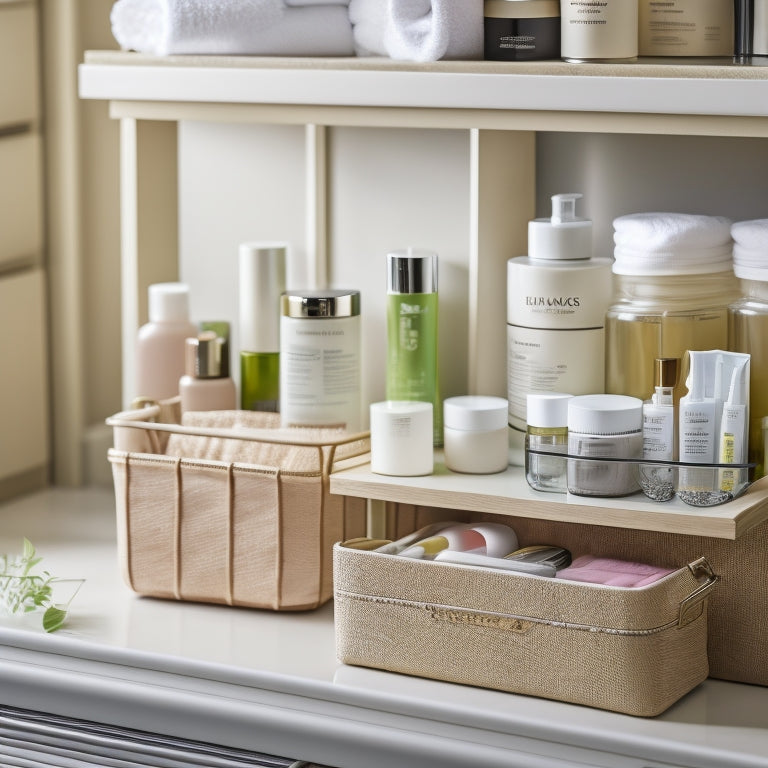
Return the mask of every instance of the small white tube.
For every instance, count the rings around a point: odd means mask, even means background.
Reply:
[[[728,397],[723,407],[719,436],[719,464],[741,464],[744,460],[744,448],[746,433],[746,415],[747,407],[744,393],[745,387],[745,373],[748,369],[746,359],[734,368],[731,379]],[[726,491],[733,491],[736,484],[736,478],[737,470],[722,469],[720,473],[720,489]]]

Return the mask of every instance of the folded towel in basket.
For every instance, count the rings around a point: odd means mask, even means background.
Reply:
[[[483,0],[350,0],[349,10],[357,54],[388,56],[394,59],[428,62],[443,59],[482,59],[484,51],[483,31],[484,27]]]
[[[351,24],[346,6],[338,4],[308,7],[287,7],[282,0],[117,0],[111,11],[112,34],[123,49],[158,55],[187,54],[315,56],[352,56],[354,52]]]

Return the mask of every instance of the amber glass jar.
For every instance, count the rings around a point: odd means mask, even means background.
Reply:
[[[687,350],[726,349],[728,341],[728,306],[740,296],[738,282],[733,273],[730,222],[725,218],[682,214],[638,214],[615,219],[614,301],[606,313],[606,393],[646,398],[654,386],[654,367],[656,358],[682,358]],[[675,391],[675,401],[682,393],[685,371],[681,371]]]

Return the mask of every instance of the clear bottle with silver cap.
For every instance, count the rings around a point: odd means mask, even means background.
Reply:
[[[230,410],[236,408],[236,391],[234,383],[229,374],[228,346],[226,340],[212,331],[203,331],[193,338],[187,338],[185,343],[186,365],[186,373],[179,379],[179,390],[182,412],[195,411]]]
[[[386,394],[388,400],[403,401],[424,401],[433,403],[433,421],[434,445],[443,445],[442,409],[439,395],[438,356],[438,327],[437,254],[429,250],[410,248],[387,253],[387,341]]]
[[[282,426],[314,426],[335,427],[351,432],[360,432],[362,423],[361,376],[360,293],[356,290],[331,289],[315,291],[286,291],[281,299],[280,344],[280,410]]]
[[[239,330],[240,362],[240,407],[245,410],[277,412],[279,408],[279,360],[280,298],[286,287],[286,256],[289,244],[282,242],[247,242],[241,244],[239,250]]]

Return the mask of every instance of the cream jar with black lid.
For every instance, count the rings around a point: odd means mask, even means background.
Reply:
[[[501,61],[523,61],[553,59],[560,59],[560,0],[484,0],[484,19],[485,59]]]

